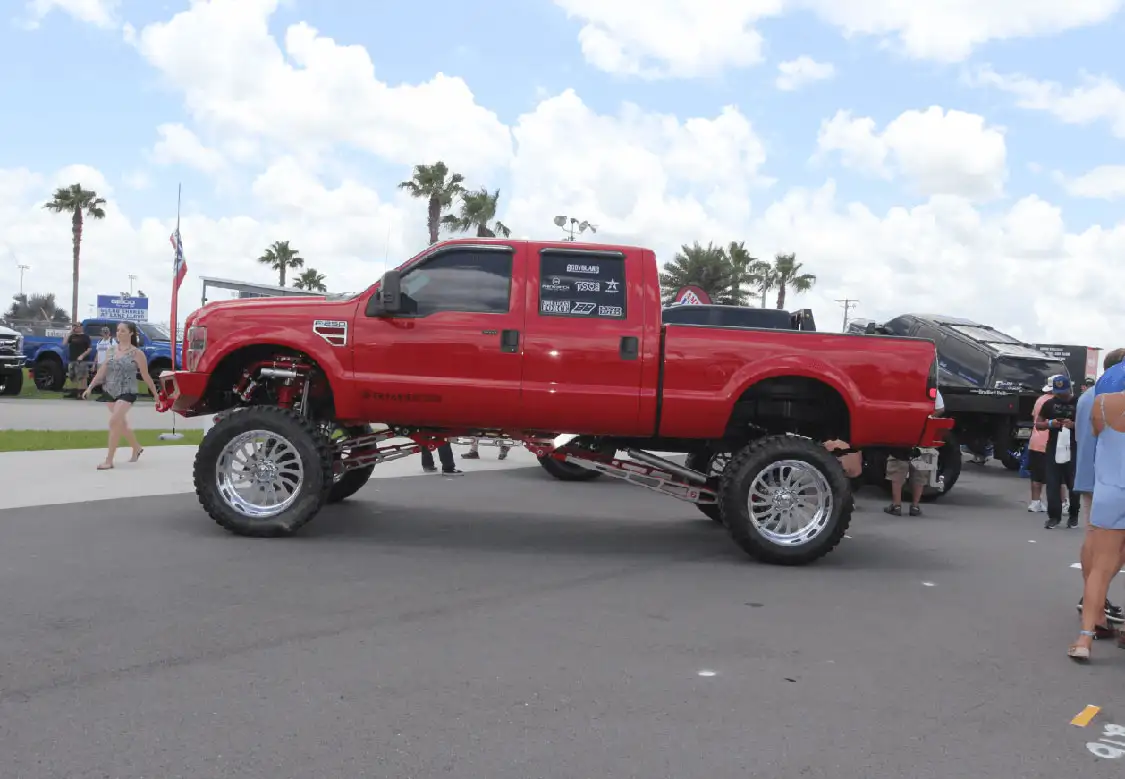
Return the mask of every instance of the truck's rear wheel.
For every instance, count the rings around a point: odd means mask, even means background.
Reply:
[[[804,565],[823,557],[839,544],[850,523],[852,511],[851,485],[837,458],[817,442],[801,437],[782,435],[766,437],[753,442],[735,454],[721,476],[720,505],[724,522],[735,541],[748,555],[761,562],[783,565]]]
[[[328,440],[312,422],[291,410],[268,406],[253,406],[220,418],[203,439],[195,459],[194,480],[197,495],[206,512],[221,526],[235,534],[254,537],[274,537],[290,535],[313,518],[323,505],[333,485],[332,454]]]
[[[598,471],[588,469],[570,462],[561,461],[549,455],[538,456],[539,464],[551,475],[558,480],[572,482],[588,481],[600,478],[603,474]],[[579,436],[568,443],[567,447],[597,449],[596,445],[589,437]]]
[[[714,452],[709,449],[689,454],[685,461],[685,467],[707,475],[709,486],[717,491],[724,471],[732,456],[730,452]],[[719,505],[713,504],[696,504],[697,508],[705,515],[718,524],[723,524],[722,514]]]
[[[375,468],[374,464],[345,471],[339,474],[335,474],[326,502],[332,504],[340,502],[350,497],[360,490],[370,479]],[[352,428],[341,428],[340,432],[347,436],[357,436],[372,433],[372,428],[368,425]]]

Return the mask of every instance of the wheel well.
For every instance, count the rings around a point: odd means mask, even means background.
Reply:
[[[61,365],[62,361],[61,357],[52,352],[46,352],[46,353],[39,355],[35,358],[35,363],[57,362]]]
[[[822,381],[802,376],[780,376],[762,380],[744,391],[736,403],[728,423],[727,435],[737,437],[750,435],[794,433],[818,440],[840,439],[846,441],[850,440],[851,419],[847,403],[836,389]]]
[[[283,357],[299,359],[313,365],[312,377],[313,383],[310,396],[316,407],[318,417],[334,418],[334,398],[331,385],[326,374],[313,357],[303,352],[288,347],[272,344],[254,344],[233,351],[222,358],[212,371],[203,400],[210,411],[222,411],[237,405],[245,405],[235,395],[233,389],[242,377],[243,372],[247,367],[259,362]]]

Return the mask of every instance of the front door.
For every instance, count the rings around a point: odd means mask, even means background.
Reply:
[[[528,278],[526,295],[527,329],[523,370],[523,425],[528,429],[565,433],[591,432],[621,435],[641,435],[640,399],[644,360],[644,282],[640,251],[629,256],[618,251],[546,248],[527,258]]]
[[[401,277],[404,311],[386,316],[365,316],[362,308],[357,312],[354,375],[366,418],[371,421],[437,427],[509,427],[519,419],[524,319],[524,274],[519,249],[503,244],[455,244],[442,248],[410,267]]]

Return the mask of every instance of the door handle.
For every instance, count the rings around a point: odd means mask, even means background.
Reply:
[[[634,336],[621,336],[619,353],[622,359],[627,360],[636,360],[639,356],[639,339]]]
[[[510,329],[501,331],[500,341],[501,351],[508,353],[516,353],[519,349],[519,345],[520,335],[518,330]]]

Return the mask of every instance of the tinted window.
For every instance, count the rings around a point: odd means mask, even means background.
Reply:
[[[102,334],[102,329],[108,327],[112,333],[115,328],[115,324],[110,324],[106,322],[98,322],[94,323],[86,323],[84,326],[84,332],[91,337],[100,337]]]
[[[671,307],[663,310],[662,318],[665,323],[677,323],[699,325],[707,325],[710,321],[710,309],[702,306],[689,304]]]
[[[540,260],[540,300],[539,311],[541,315],[612,319],[623,319],[627,316],[625,288],[625,261],[623,257],[554,251],[543,251]]]
[[[990,360],[988,355],[978,348],[951,335],[944,335],[937,343],[937,350],[940,372],[939,384],[949,384],[967,386],[983,387],[987,381]]]
[[[994,379],[994,389],[1021,390],[1027,392],[1040,392],[1050,376],[1068,373],[1066,365],[1060,361],[1022,358],[1002,357],[996,360]]]
[[[444,311],[495,313],[508,313],[510,303],[512,256],[509,251],[494,251],[475,249],[454,249],[437,255],[403,275],[401,282],[403,294],[403,313],[424,316]]]

